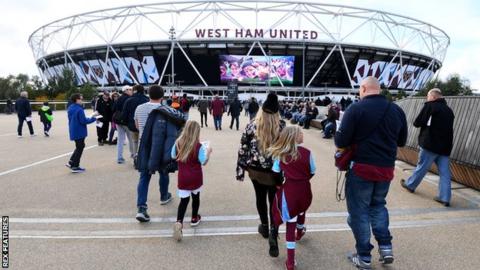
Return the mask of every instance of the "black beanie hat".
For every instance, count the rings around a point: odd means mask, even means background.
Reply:
[[[262,109],[263,111],[270,114],[274,114],[278,113],[279,109],[278,97],[277,96],[275,93],[269,93],[266,100],[263,104]]]

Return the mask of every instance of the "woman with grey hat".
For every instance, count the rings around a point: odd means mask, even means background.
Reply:
[[[285,122],[280,119],[278,98],[276,94],[270,93],[263,105],[261,110],[257,115],[247,126],[242,135],[240,148],[238,151],[238,155],[236,175],[237,180],[242,181],[244,180],[245,171],[247,171],[254,187],[256,198],[256,204],[261,223],[258,228],[258,232],[265,238],[269,238],[269,255],[276,258],[279,254],[277,239],[278,235],[278,228],[274,224],[271,209],[276,190],[276,186],[282,183],[277,174],[273,173],[271,169],[273,164],[271,156],[267,153],[267,149],[277,141],[280,132],[285,126]],[[268,201],[269,206],[267,206],[267,197]]]

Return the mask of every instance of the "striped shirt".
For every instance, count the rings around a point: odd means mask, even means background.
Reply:
[[[159,104],[161,103],[156,103],[148,102],[143,104],[142,104],[137,107],[134,114],[134,120],[139,123],[138,124],[139,134],[139,138],[141,138],[142,134],[144,128],[149,115],[151,111],[163,105]]]

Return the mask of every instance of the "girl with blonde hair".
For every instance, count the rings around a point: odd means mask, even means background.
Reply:
[[[247,170],[254,187],[256,198],[256,205],[261,223],[258,227],[258,232],[265,238],[269,238],[269,255],[276,258],[279,254],[277,240],[278,236],[278,228],[274,225],[271,211],[273,201],[276,191],[276,187],[279,183],[279,179],[271,170],[273,163],[272,159],[267,150],[277,139],[281,130],[285,127],[285,122],[280,119],[278,98],[275,93],[270,93],[263,105],[261,110],[257,115],[247,126],[242,135],[240,149],[238,150],[237,171],[237,180],[243,181],[245,172]],[[269,205],[267,207],[267,200]]]
[[[171,153],[171,157],[177,161],[178,165],[178,194],[181,199],[177,213],[177,222],[174,224],[173,233],[174,238],[179,242],[182,238],[183,221],[190,198],[192,196],[192,212],[191,227],[198,226],[202,218],[198,213],[200,202],[200,193],[203,182],[203,178],[202,165],[206,165],[209,159],[212,150],[207,143],[200,144],[200,126],[197,121],[188,120],[181,134],[172,148]]]
[[[313,176],[316,168],[313,156],[309,150],[299,144],[303,144],[303,134],[299,126],[289,126],[283,130],[275,144],[268,149],[272,156],[273,160],[273,164],[272,171],[283,174],[285,180],[283,184],[277,191],[274,201],[274,205],[272,210],[275,224],[277,227],[286,221],[286,236],[287,258],[285,263],[287,270],[291,270],[295,269],[295,249],[296,241],[300,240],[306,232],[305,223],[305,215],[312,201],[312,193],[310,184],[310,180]]]

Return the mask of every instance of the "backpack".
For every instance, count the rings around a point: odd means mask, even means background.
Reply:
[[[124,122],[122,111],[115,111],[113,114],[112,118],[116,124],[122,125],[126,125],[125,120]]]

